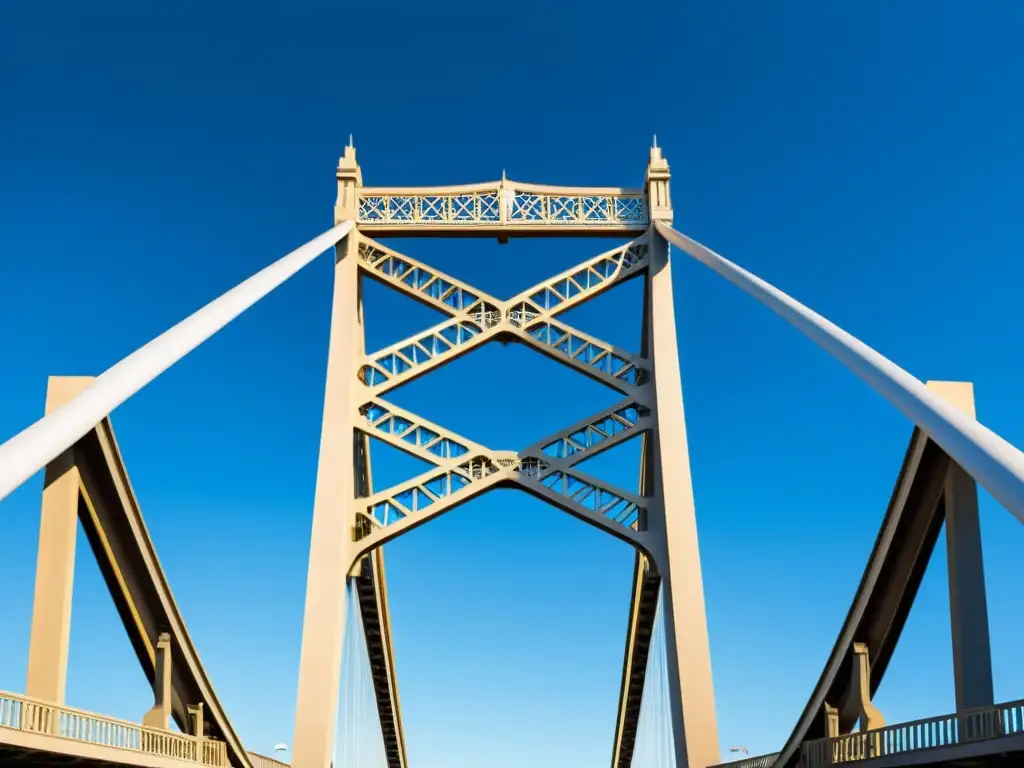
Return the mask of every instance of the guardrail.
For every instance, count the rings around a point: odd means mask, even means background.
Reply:
[[[4,728],[45,735],[65,740],[142,753],[219,768],[229,768],[226,744],[220,741],[167,731],[33,699],[17,694],[0,691],[0,729]]]
[[[744,758],[740,760],[714,765],[707,768],[771,768],[778,757],[779,753],[774,753]]]
[[[880,729],[806,742],[802,745],[801,768],[822,768],[829,765],[855,762],[904,753],[942,748],[1008,736],[1024,734],[1024,699],[1013,702],[889,726]]]

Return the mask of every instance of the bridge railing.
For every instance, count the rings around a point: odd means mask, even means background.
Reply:
[[[805,742],[802,746],[801,768],[823,768],[830,765],[854,762],[904,753],[948,747],[1007,736],[1024,734],[1024,699],[1013,702],[889,726],[880,729]]]
[[[3,728],[50,736],[66,740],[131,751],[219,768],[229,768],[226,743],[163,730],[37,700],[17,694],[0,691],[0,742]]]
[[[707,767],[710,768],[772,768],[780,753],[774,753],[747,757],[739,760]]]

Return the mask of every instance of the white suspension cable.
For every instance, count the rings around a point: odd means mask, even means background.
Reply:
[[[1016,447],[939,397],[922,382],[850,334],[780,290],[660,221],[654,226],[665,239],[757,299],[785,319],[854,372],[925,432],[1017,518],[1024,523],[1024,454]]]
[[[348,234],[355,224],[350,219],[336,226],[268,266],[211,302],[120,361],[102,374],[86,389],[71,401],[33,424],[0,446],[0,501],[85,435],[124,402],[185,356]]]

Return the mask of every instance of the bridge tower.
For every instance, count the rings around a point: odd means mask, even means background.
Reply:
[[[518,487],[634,546],[637,555],[612,768],[629,768],[657,595],[664,616],[669,696],[677,765],[702,767],[718,763],[719,749],[697,532],[677,346],[669,245],[653,225],[672,222],[669,166],[656,142],[650,152],[643,189],[548,186],[501,180],[457,187],[365,188],[351,141],[337,167],[336,223],[353,218],[358,225],[336,246],[329,354],[308,571],[293,749],[294,768],[325,768],[332,764],[346,606],[346,583],[356,578],[371,586],[360,595],[361,611],[387,625],[381,545],[494,487]],[[620,392],[623,399],[616,405],[522,450],[492,450],[387,402],[387,392],[494,339],[525,344]],[[497,298],[378,242],[374,238],[430,237],[602,236],[626,241],[509,299]],[[444,312],[448,319],[384,350],[368,354],[364,347],[361,280],[369,276]],[[622,350],[567,325],[560,313],[634,277],[645,281],[641,350]],[[367,633],[374,681],[390,768],[405,768],[406,760],[389,632]],[[585,474],[575,466],[592,455],[642,434],[640,488],[620,490]],[[431,463],[435,468],[410,481],[385,490],[372,487],[369,444],[370,435]]]

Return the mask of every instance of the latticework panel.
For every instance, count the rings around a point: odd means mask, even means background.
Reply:
[[[643,195],[630,194],[614,195],[569,195],[522,191],[515,191],[511,197],[511,205],[508,218],[513,222],[543,223],[551,225],[609,223],[645,224],[647,220],[646,203]]]
[[[584,454],[610,442],[617,436],[633,436],[639,433],[638,427],[649,414],[649,410],[632,403],[599,417],[567,434],[560,435],[543,446],[540,451],[550,458],[557,459],[579,458]]]
[[[462,347],[467,345],[484,330],[482,326],[468,320],[457,319],[438,326],[417,338],[403,341],[376,354],[372,363],[361,368],[359,374],[364,384],[374,387],[397,378],[407,378],[425,363],[454,355]],[[482,319],[493,319],[483,310]]]
[[[412,454],[427,458],[437,463],[455,459],[468,453],[472,444],[433,425],[428,425],[413,414],[408,414],[381,400],[375,400],[360,407],[360,413],[366,420],[367,434],[376,437]]]
[[[569,507],[575,506],[587,513],[595,513],[626,528],[637,529],[642,523],[645,509],[640,498],[619,490],[614,491],[595,480],[584,476],[580,473],[556,470],[534,480],[529,473],[523,473],[521,484],[537,483],[561,496]],[[538,473],[543,473],[543,462],[539,462]]]
[[[649,220],[645,195],[639,191],[602,192],[559,192],[505,181],[468,190],[423,189],[398,192],[381,189],[363,188],[359,193],[358,222],[372,225],[468,225],[519,225],[578,226],[621,225],[638,228],[647,227]]]
[[[364,358],[358,376],[369,392],[358,410],[362,432],[434,464],[438,468],[364,499],[357,536],[368,546],[389,539],[391,532],[421,523],[498,483],[517,484],[574,514],[628,539],[643,526],[644,508],[641,498],[588,477],[572,467],[581,460],[650,428],[644,389],[648,374],[647,362],[555,319],[558,314],[644,271],[647,266],[647,240],[639,240],[600,254],[505,301],[372,241],[362,241],[359,250],[362,271],[452,315],[450,319]],[[379,395],[494,338],[514,338],[628,395],[624,401],[517,454],[493,451],[382,400]]]
[[[599,375],[620,391],[626,391],[647,381],[646,370],[639,361],[620,350],[553,321],[542,321],[529,326],[526,331],[530,338],[552,351],[562,354],[572,365],[592,375]]]
[[[464,462],[427,473],[406,483],[395,486],[371,497],[364,513],[367,519],[376,527],[386,527],[427,510],[435,504],[449,501],[475,483],[481,482],[500,472],[502,467],[491,456],[479,455],[468,459]],[[518,459],[513,457],[513,462],[518,463]]]
[[[373,275],[440,309],[454,314],[469,309],[479,297],[458,282],[408,257],[387,249],[380,245],[363,240],[359,245],[358,252],[365,268]]]
[[[517,296],[510,302],[514,309],[522,303],[537,313],[555,313],[564,311],[584,301],[622,281],[638,274],[647,265],[648,249],[646,242],[638,241],[593,258]]]

